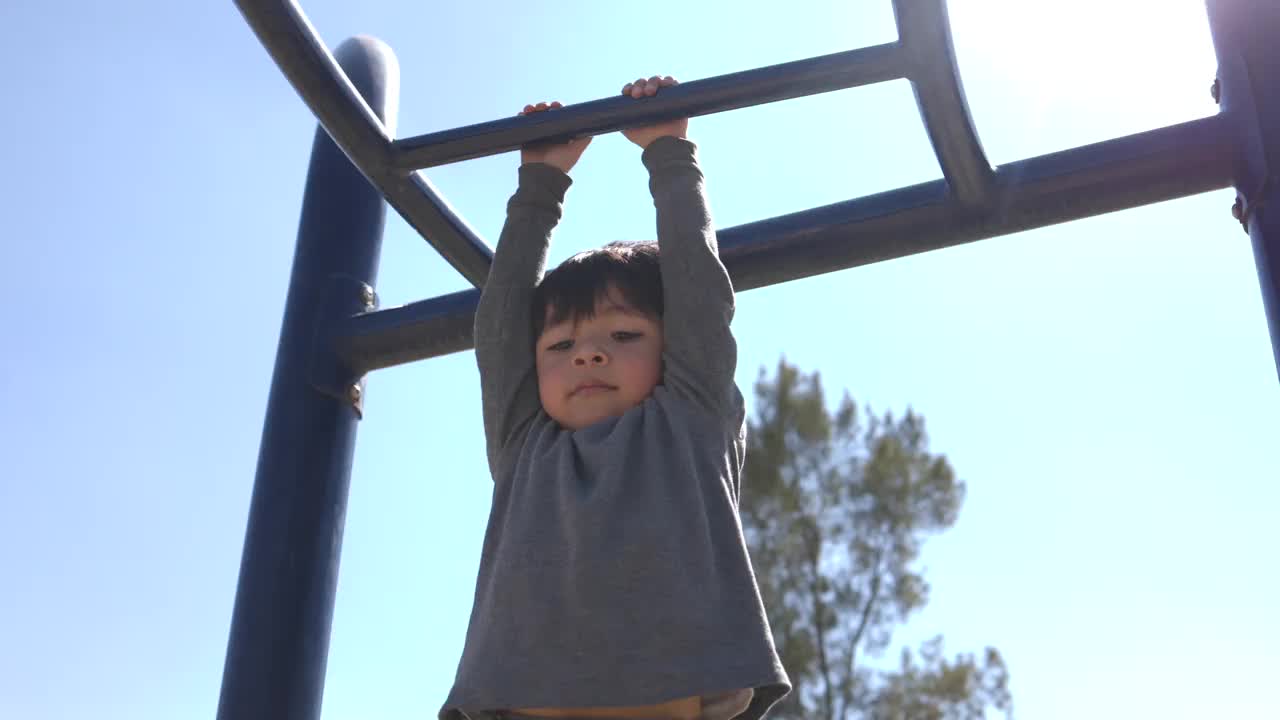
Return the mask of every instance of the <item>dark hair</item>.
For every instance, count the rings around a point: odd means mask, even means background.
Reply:
[[[593,317],[597,301],[606,297],[610,288],[616,288],[626,303],[636,310],[659,319],[663,313],[663,291],[658,256],[658,243],[651,242],[613,242],[601,248],[580,253],[568,259],[545,276],[535,291],[531,311],[535,338],[541,335],[548,321],[553,325],[567,320]]]

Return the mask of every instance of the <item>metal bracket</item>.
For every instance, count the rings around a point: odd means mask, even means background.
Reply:
[[[1232,216],[1240,222],[1245,233],[1248,234],[1250,222],[1255,214],[1265,205],[1265,200],[1276,176],[1266,176],[1256,190],[1248,195],[1238,192],[1235,202],[1232,207]],[[1257,200],[1250,201],[1250,194]]]
[[[359,418],[363,419],[364,376],[343,362],[335,351],[333,337],[339,320],[376,310],[378,302],[376,292],[368,284],[347,275],[337,274],[330,276],[317,311],[310,363],[309,382],[314,389],[351,407]]]
[[[1223,107],[1221,112],[1226,113],[1236,129],[1237,143],[1234,160],[1237,195],[1231,211],[1234,218],[1240,222],[1245,234],[1249,232],[1250,221],[1262,205],[1275,176],[1270,167],[1261,128],[1257,124],[1258,112],[1253,92],[1252,71],[1244,56],[1237,52],[1220,55],[1220,68],[1211,90],[1214,101]],[[1235,78],[1235,86],[1229,81],[1224,83],[1222,77]],[[1243,187],[1249,191],[1238,190]]]

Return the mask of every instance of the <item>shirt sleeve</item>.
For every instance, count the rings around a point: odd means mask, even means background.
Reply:
[[[525,164],[518,169],[518,188],[507,204],[507,218],[499,238],[492,265],[477,308],[474,329],[475,348],[480,377],[486,447],[491,470],[496,478],[504,450],[520,440],[541,408],[537,385],[531,310],[534,291],[543,274],[552,231],[561,217],[563,200],[571,181],[569,176],[548,164]]]
[[[664,297],[664,384],[675,394],[729,419],[741,418],[743,401],[734,381],[738,348],[730,329],[735,307],[734,293],[728,273],[719,258],[718,247],[706,195],[704,177],[697,161],[696,145],[685,138],[665,137],[652,141],[641,157],[650,175],[650,189],[655,203]]]

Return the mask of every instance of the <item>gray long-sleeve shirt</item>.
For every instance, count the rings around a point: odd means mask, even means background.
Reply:
[[[729,327],[734,308],[733,288],[719,257],[694,144],[669,136],[655,141],[642,154],[656,208],[664,298],[664,377],[648,399],[621,415],[573,432],[560,426],[540,407],[529,309],[570,179],[544,163],[523,165],[475,320],[476,355],[480,373],[487,448],[494,489],[469,627],[454,686],[440,714],[441,720],[460,720],[460,712],[519,707],[642,705],[745,688],[756,691],[750,707],[739,718],[759,719],[790,687],[775,650],[737,515],[746,432],[743,398],[734,381],[737,348]]]

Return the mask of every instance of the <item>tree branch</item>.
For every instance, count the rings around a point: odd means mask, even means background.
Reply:
[[[810,587],[814,627],[817,639],[818,662],[823,681],[823,697],[827,720],[836,720],[832,699],[831,669],[828,660],[824,616],[824,604],[822,598],[820,560],[822,543],[817,528],[817,523],[815,519],[813,532],[816,537],[808,538],[807,557],[810,570]]]
[[[853,676],[856,649],[869,625],[870,619],[877,601],[881,584],[881,571],[880,566],[881,556],[878,552],[874,565],[876,569],[872,577],[871,586],[871,591],[862,611],[858,626],[849,643],[849,661],[847,670],[849,677]]]

